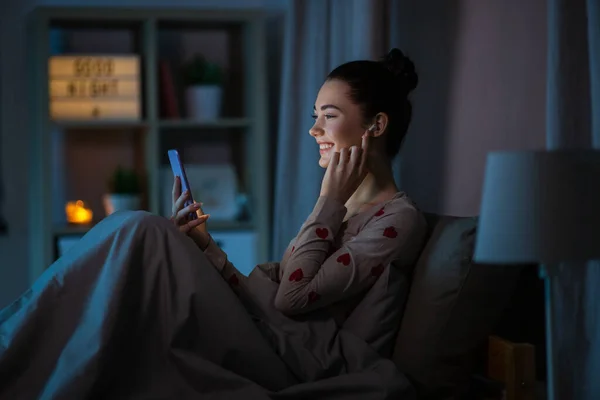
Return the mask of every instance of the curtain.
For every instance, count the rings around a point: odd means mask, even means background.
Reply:
[[[548,21],[547,141],[547,149],[600,147],[600,0],[549,0]],[[557,304],[553,330],[555,338],[557,389],[557,399],[600,399],[600,382],[597,378],[597,373],[600,369],[600,261],[591,261],[584,264],[561,264],[552,294]]]
[[[377,59],[389,50],[387,34],[388,6],[385,0],[290,0],[285,27],[277,145],[275,172],[272,259],[280,259],[288,243],[297,233],[301,225],[312,210],[318,196],[324,171],[318,165],[319,152],[314,139],[308,133],[313,122],[310,117],[318,91],[328,73],[337,66],[345,62],[358,59]]]
[[[0,235],[5,234],[7,230],[7,226],[6,222],[4,218],[5,192],[3,171],[2,165],[3,163],[2,151],[3,153],[2,144],[2,138],[3,134],[2,129],[2,110],[0,110]],[[2,98],[2,94],[1,79],[0,80],[0,102]],[[0,52],[0,66],[2,61],[2,55]],[[2,21],[0,19],[0,26]]]

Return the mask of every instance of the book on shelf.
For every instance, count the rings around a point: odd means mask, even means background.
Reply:
[[[161,60],[159,63],[159,91],[160,113],[161,118],[168,119],[176,119],[180,118],[179,108],[173,78],[171,66],[166,60]]]

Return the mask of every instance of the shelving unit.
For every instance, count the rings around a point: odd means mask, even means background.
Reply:
[[[211,121],[206,121],[204,122],[200,121],[178,120],[164,120],[158,122],[161,129],[192,129],[215,128],[246,128],[251,126],[251,120],[244,118],[228,118],[226,119],[222,119]]]
[[[244,233],[254,235],[247,243],[255,243],[245,262],[254,263],[267,258],[270,235],[270,184],[268,142],[266,116],[266,87],[263,19],[260,13],[252,11],[217,11],[178,9],[152,9],[39,7],[29,17],[29,57],[28,61],[31,90],[31,128],[32,136],[30,186],[30,278],[34,281],[56,258],[56,237],[84,235],[91,226],[75,226],[57,222],[64,201],[82,199],[90,204],[94,212],[94,224],[103,217],[101,196],[105,192],[108,175],[118,164],[133,168],[144,177],[143,209],[161,215],[163,193],[172,189],[161,180],[164,168],[168,166],[166,150],[174,147],[180,149],[185,163],[203,163],[204,153],[216,145],[226,148],[236,171],[241,192],[247,195],[250,212],[245,220],[209,221],[208,227],[226,247],[231,248],[228,237],[235,238]],[[58,52],[52,48],[58,32],[66,44],[58,54],[131,54],[139,56],[141,77],[141,117],[137,120],[51,120],[49,106],[49,56]],[[185,116],[181,84],[175,82],[179,100],[181,117],[167,119],[161,113],[159,61],[167,60],[175,65],[196,53],[202,53],[211,61],[222,64],[226,71],[222,116],[213,120],[191,120]],[[57,175],[56,164],[64,164],[64,175]]]
[[[134,129],[144,130],[148,128],[148,124],[143,121],[111,121],[107,120],[105,121],[52,121],[54,126],[59,129],[72,131],[87,130],[105,130],[109,131],[119,129]]]

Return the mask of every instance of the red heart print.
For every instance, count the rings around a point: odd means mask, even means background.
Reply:
[[[382,216],[384,213],[384,208],[381,208],[381,209],[377,211],[374,215],[377,216]]]
[[[326,228],[317,228],[316,231],[317,236],[322,239],[324,239],[328,237],[328,229]]]
[[[383,236],[390,238],[396,238],[398,234],[395,228],[392,226],[393,227],[389,227],[385,228],[384,233],[383,231]]]
[[[372,268],[371,273],[371,275],[375,277],[379,277],[383,272],[384,270],[384,266],[380,264],[380,265],[377,266]]]
[[[337,262],[341,263],[346,266],[348,266],[350,263],[351,259],[349,253],[346,253],[341,255],[337,258]]]
[[[313,291],[311,291],[308,295],[308,300],[309,304],[314,302],[318,300],[320,297],[320,296],[317,292]]]
[[[239,277],[238,279],[237,275],[233,274],[233,276],[232,274],[228,280],[228,281],[231,286],[237,286],[239,283]]]
[[[291,282],[293,281],[298,282],[303,279],[303,272],[300,268],[296,270],[289,276],[289,281]]]

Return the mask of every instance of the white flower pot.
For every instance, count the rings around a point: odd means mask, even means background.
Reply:
[[[201,85],[197,86],[191,86],[187,88],[185,93],[186,99],[186,104],[188,117],[193,120],[213,120],[219,118],[220,116],[222,97],[222,88],[217,85]]]
[[[136,210],[140,209],[140,195],[122,194],[106,194],[103,198],[103,202],[105,210],[107,216],[113,213],[118,211],[129,210]]]

